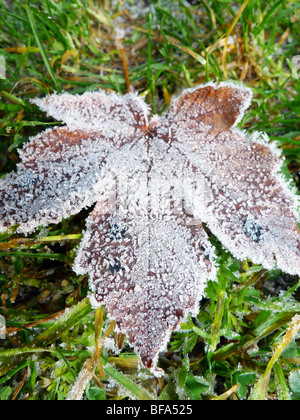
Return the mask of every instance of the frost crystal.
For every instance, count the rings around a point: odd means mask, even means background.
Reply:
[[[159,352],[164,349],[171,334],[189,313],[196,313],[207,280],[216,278],[214,250],[209,241],[203,223],[239,259],[249,258],[269,269],[276,267],[292,274],[300,274],[299,230],[297,224],[296,199],[280,175],[281,159],[273,145],[269,145],[265,135],[257,133],[251,136],[234,128],[251,102],[252,95],[249,89],[232,83],[208,84],[192,89],[188,89],[172,101],[169,111],[160,117],[154,116],[148,123],[148,108],[142,99],[133,94],[122,96],[100,92],[87,92],[82,95],[55,94],[46,99],[36,99],[32,101],[48,114],[67,125],[47,130],[31,139],[20,153],[21,161],[16,171],[0,181],[0,232],[17,223],[19,232],[27,233],[42,225],[56,223],[90,205],[97,203],[87,221],[87,228],[75,258],[74,269],[78,274],[89,273],[92,299],[94,306],[106,305],[111,318],[116,319],[119,330],[126,334],[140,356],[144,365],[157,373],[156,367]]]

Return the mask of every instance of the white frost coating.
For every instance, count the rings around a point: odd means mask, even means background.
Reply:
[[[66,123],[67,127],[55,127],[31,139],[20,153],[22,161],[16,170],[0,182],[0,233],[11,225],[18,223],[20,232],[28,232],[39,226],[57,222],[87,206],[97,203],[87,222],[87,228],[75,258],[74,269],[78,274],[90,273],[90,299],[94,308],[105,303],[111,318],[116,320],[118,330],[124,332],[146,366],[157,376],[163,374],[157,367],[159,352],[165,349],[171,334],[190,313],[195,315],[207,281],[216,277],[214,250],[201,223],[205,224],[238,259],[248,259],[267,268],[277,267],[291,274],[300,274],[300,252],[297,209],[298,201],[280,172],[281,162],[279,151],[270,142],[265,134],[255,133],[250,136],[234,127],[240,120],[251,102],[252,94],[248,88],[229,82],[217,84],[211,82],[202,86],[186,90],[172,101],[169,111],[161,117],[154,116],[148,125],[148,110],[143,100],[132,94],[122,96],[100,92],[87,92],[81,96],[66,93],[32,101],[51,116]]]
[[[5,231],[10,225],[19,224],[18,232],[31,232],[39,226],[51,223],[58,223],[61,219],[77,213],[83,208],[90,206],[97,201],[110,185],[102,181],[106,178],[111,178],[105,159],[127,143],[131,143],[133,139],[141,136],[147,124],[147,107],[143,101],[134,94],[126,95],[124,101],[119,95],[100,92],[87,92],[81,96],[77,95],[63,94],[59,95],[55,94],[46,99],[37,99],[33,101],[55,118],[61,118],[67,123],[68,127],[57,127],[47,130],[31,139],[20,153],[21,162],[17,168],[17,172],[12,172],[0,184],[0,232]]]
[[[262,264],[265,268],[270,269],[277,267],[291,274],[300,274],[299,245],[299,232],[297,228],[297,216],[298,198],[288,187],[287,183],[279,172],[281,162],[276,151],[266,143],[266,136],[258,137],[258,133],[253,140],[236,129],[230,132],[219,134],[217,144],[204,145],[196,150],[192,147],[191,154],[187,153],[187,141],[183,142],[181,133],[179,148],[181,152],[186,154],[188,160],[193,166],[195,177],[204,180],[200,189],[192,190],[193,197],[188,196],[190,191],[186,188],[186,201],[190,200],[193,204],[192,213],[208,225],[211,230],[225,246],[238,258],[243,260],[249,258],[256,264]],[[200,137],[195,136],[194,141],[200,143]]]
[[[95,298],[92,303],[106,304],[110,318],[118,319],[119,330],[128,336],[129,341],[140,355],[144,363],[157,375],[162,374],[156,367],[159,352],[165,349],[171,333],[191,312],[195,315],[208,278],[215,278],[215,270],[212,264],[214,253],[205,233],[201,227],[187,227],[179,217],[162,218],[158,216],[149,217],[133,215],[122,221],[127,226],[122,239],[112,239],[106,223],[114,226],[116,215],[104,219],[98,214],[96,207],[88,222],[88,228],[77,254],[73,269],[79,273],[88,271]],[[129,246],[125,242],[129,239]]]
[[[73,95],[69,93],[55,94],[45,98],[36,98],[30,101],[35,104],[49,116],[65,123],[73,129],[100,131],[102,134],[104,130],[111,131],[120,131],[122,134],[127,135],[127,129],[131,133],[135,124],[134,118],[135,114],[139,114],[141,119],[141,124],[145,122],[149,113],[149,108],[142,98],[133,93],[122,96],[115,93],[107,93],[103,91],[87,91],[81,95],[77,94]]]

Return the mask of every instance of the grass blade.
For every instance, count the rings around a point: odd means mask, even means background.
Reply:
[[[45,65],[54,83],[55,87],[58,92],[61,92],[62,90],[58,81],[51,66],[42,42],[40,39],[34,18],[29,6],[25,5],[25,9],[27,14],[29,23],[34,36],[38,46]]]
[[[103,367],[103,368],[105,372],[106,373],[111,377],[116,380],[119,384],[125,388],[139,400],[152,400],[152,398],[147,391],[142,388],[132,381],[126,376],[121,373],[122,372],[117,371],[114,367],[110,365],[107,365]],[[103,359],[102,362],[104,362]]]

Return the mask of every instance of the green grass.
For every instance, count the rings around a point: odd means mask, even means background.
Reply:
[[[101,365],[94,350],[95,338],[108,336],[117,342],[123,339],[113,334],[113,325],[107,320],[105,311],[93,311],[88,300],[87,278],[75,276],[71,269],[75,250],[78,245],[88,212],[84,212],[26,237],[16,235],[13,228],[0,237],[0,313],[6,320],[7,338],[0,341],[0,399],[65,400],[80,371],[92,378],[82,392],[85,399],[148,398],[171,399],[300,399],[300,348],[298,339],[300,306],[299,278],[286,275],[279,271],[268,271],[247,261],[237,261],[212,238],[217,249],[220,268],[217,282],[209,282],[198,316],[189,320],[172,336],[167,353],[160,358],[160,365],[168,374],[160,380],[139,374],[136,356],[126,342],[120,355],[106,347],[101,353]],[[298,1],[250,0],[246,3],[214,0],[197,1],[151,1],[151,7],[143,13],[141,6],[136,13],[130,1],[18,1],[0,0],[0,55],[5,57],[7,78],[0,80],[0,175],[4,174],[15,168],[18,158],[17,149],[32,136],[55,123],[30,104],[28,99],[57,91],[81,92],[102,88],[123,93],[127,91],[121,48],[127,59],[129,80],[134,89],[145,96],[153,111],[160,113],[167,108],[172,95],[187,87],[211,80],[239,79],[254,90],[253,105],[240,125],[249,131],[262,130],[278,143],[285,160],[284,173],[300,188],[300,79],[292,77],[292,58],[300,52],[300,6]],[[122,45],[114,40],[121,30],[124,34]],[[270,285],[274,285],[274,293],[270,296]]]

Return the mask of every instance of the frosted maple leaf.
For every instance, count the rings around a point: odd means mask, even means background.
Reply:
[[[207,280],[216,278],[215,254],[202,222],[236,258],[243,260],[248,258],[268,269],[277,268],[292,274],[300,274],[299,230],[297,224],[296,197],[280,174],[281,161],[276,147],[268,144],[267,135],[257,133],[251,136],[233,127],[239,122],[251,101],[252,95],[249,89],[232,83],[208,84],[186,90],[173,100],[167,113],[149,118],[149,111],[143,99],[132,93],[122,97],[114,93],[88,92],[81,95],[54,94],[47,98],[33,100],[44,112],[67,125],[47,130],[32,138],[20,153],[21,161],[16,170],[0,182],[0,232],[5,231],[10,225],[19,224],[18,231],[25,233],[75,214],[85,207],[96,204],[87,221],[87,226],[74,263],[74,270],[79,274],[89,273],[92,303],[95,307],[105,304],[111,318],[116,320],[119,331],[125,333],[139,355],[143,364],[155,373],[159,352],[165,348],[171,334],[186,317],[188,313],[196,314]]]

